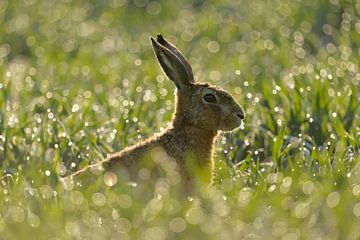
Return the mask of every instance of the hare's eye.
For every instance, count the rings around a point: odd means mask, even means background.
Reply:
[[[216,98],[213,94],[207,93],[209,94],[205,94],[204,97],[203,97],[206,102],[212,103],[216,103]]]

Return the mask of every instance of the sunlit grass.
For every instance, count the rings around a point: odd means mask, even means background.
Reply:
[[[337,0],[323,1],[153,1],[144,0],[68,1],[0,0],[0,157],[0,239],[74,239],[259,239],[360,239],[360,166],[359,143],[360,137],[359,102],[360,6],[358,2]],[[58,176],[72,172],[166,128],[173,111],[173,84],[164,77],[153,56],[148,38],[160,32],[177,45],[192,64],[197,80],[208,81],[229,90],[246,110],[245,126],[231,133],[222,133],[216,144],[214,187],[199,186],[192,198],[186,198],[181,194],[175,180],[170,175],[157,180],[143,171],[138,183],[118,182],[114,187],[105,187],[100,177],[93,185],[65,190],[58,182]]]

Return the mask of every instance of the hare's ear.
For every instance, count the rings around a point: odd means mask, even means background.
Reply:
[[[161,66],[168,78],[174,82],[178,89],[180,89],[185,86],[191,84],[194,80],[192,71],[190,65],[176,48],[164,40],[160,34],[157,41],[156,39],[150,37],[154,51]]]
[[[192,68],[188,61],[186,59],[182,54],[176,47],[165,40],[161,34],[157,35],[157,41],[162,45],[167,48],[173,53],[177,56],[184,65],[186,69],[187,73],[188,77],[189,75],[190,82],[194,82],[194,80]]]

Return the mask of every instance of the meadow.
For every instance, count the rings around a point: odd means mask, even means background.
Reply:
[[[53,0],[1,0],[0,6],[0,239],[113,239],[284,239],[289,240],[312,239],[360,239],[360,117],[359,113],[360,91],[359,57],[360,53],[360,2],[353,0],[251,0],[188,0],[184,1],[120,0],[91,1]],[[210,82],[230,91],[247,112],[243,127],[232,132],[221,134],[216,143],[214,187],[200,186],[194,196],[187,198],[178,193],[176,179],[168,178],[153,179],[145,174],[139,183],[119,183],[112,187],[86,186],[80,190],[63,188],[57,178],[102,159],[109,153],[120,150],[166,128],[172,116],[174,100],[174,84],[166,79],[155,58],[148,38],[159,33],[176,44],[192,65],[196,80]]]

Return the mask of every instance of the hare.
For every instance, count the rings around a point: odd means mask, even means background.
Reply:
[[[159,135],[150,138],[136,145],[127,148],[110,156],[97,164],[91,165],[81,170],[70,175],[70,179],[76,178],[84,173],[94,169],[100,169],[107,172],[103,175],[105,183],[110,181],[110,185],[116,183],[120,169],[131,169],[130,174],[138,174],[140,162],[148,154],[152,154],[157,158],[166,158],[176,164],[181,177],[186,183],[197,178],[201,178],[205,183],[210,184],[213,165],[212,157],[213,145],[219,131],[230,131],[240,126],[245,116],[244,110],[233,98],[231,94],[221,88],[205,83],[199,83],[195,82],[191,66],[178,49],[173,45],[164,39],[162,35],[157,35],[157,39],[150,38],[154,52],[161,67],[169,80],[174,81],[176,88],[176,105],[174,114],[172,120],[172,126]]]

